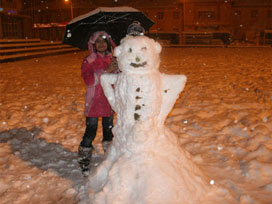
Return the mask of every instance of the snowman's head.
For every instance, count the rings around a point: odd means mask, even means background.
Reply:
[[[161,45],[157,42],[152,39],[145,36],[127,36],[122,40],[120,45],[114,49],[114,54],[117,58],[119,69],[123,72],[141,73],[145,73],[153,71],[158,70],[160,62],[159,54],[161,51]]]

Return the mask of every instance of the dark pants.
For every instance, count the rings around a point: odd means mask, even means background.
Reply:
[[[86,128],[85,133],[82,140],[80,144],[80,146],[87,147],[92,147],[92,143],[96,135],[98,124],[98,118],[94,117],[86,117]],[[113,137],[112,133],[113,121],[113,115],[109,117],[102,117],[103,135],[103,142],[106,141],[111,141]]]

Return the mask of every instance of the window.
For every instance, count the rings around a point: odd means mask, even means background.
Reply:
[[[210,19],[215,19],[216,17],[215,11],[199,11],[198,14],[199,19],[207,19],[205,20]]]
[[[257,18],[258,14],[258,10],[252,10],[251,13],[251,17],[253,18]]]
[[[162,12],[158,12],[157,15],[158,19],[163,19],[164,17],[164,13]]]
[[[236,10],[235,12],[234,10],[234,16],[240,16],[241,15],[241,11],[240,10]]]
[[[50,23],[51,19],[50,21],[50,15],[47,14],[46,17],[46,22],[44,23]]]
[[[18,22],[18,19],[14,18],[7,17],[3,17],[3,32],[4,38],[17,38],[19,37],[19,33],[18,32],[19,28],[18,24],[20,23],[20,19]]]
[[[179,12],[175,12],[177,11],[173,12],[173,19],[179,19]]]
[[[90,1],[88,0],[80,0],[79,4],[80,3],[90,3]]]
[[[268,18],[272,19],[272,10],[268,10],[267,15]]]
[[[43,17],[40,13],[39,16],[39,21],[37,22],[42,23],[43,23]]]

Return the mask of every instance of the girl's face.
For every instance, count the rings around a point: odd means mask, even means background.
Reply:
[[[97,40],[95,42],[95,46],[97,51],[101,53],[107,52],[105,51],[108,49],[108,45],[105,39],[101,36],[99,36]]]

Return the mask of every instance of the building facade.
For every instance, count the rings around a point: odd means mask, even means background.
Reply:
[[[62,0],[24,0],[23,7],[22,5],[22,10],[24,14],[30,16],[32,24],[32,37],[41,39],[46,40],[58,41],[62,40],[65,29],[65,26],[72,18],[80,15],[86,13],[95,8],[95,6],[88,0],[66,0],[68,1]]]
[[[0,39],[6,38],[10,39],[11,38],[24,38],[32,33],[30,28],[31,24],[31,20],[29,16],[28,15],[24,15],[21,13],[22,9],[22,0],[1,0],[0,3]]]
[[[239,40],[245,40],[251,42],[257,41],[263,44],[266,39],[265,33],[272,33],[272,0],[260,0],[256,1],[250,0],[241,0],[233,3],[232,8],[232,14],[231,23],[232,27],[231,29],[233,38]]]
[[[230,40],[248,41],[258,43],[264,43],[263,37],[272,30],[272,0],[175,0],[92,0],[23,0],[2,0],[1,7],[4,7],[6,11],[12,10],[16,11],[12,15],[1,11],[1,27],[2,33],[0,38],[8,38],[15,37],[19,38],[28,36],[48,40],[61,40],[64,32],[65,26],[72,18],[88,12],[93,9],[103,6],[131,6],[144,12],[155,23],[148,32],[153,37],[168,43],[202,43],[209,43],[216,42],[216,38],[226,44]],[[31,34],[25,32],[25,27],[29,28],[28,21],[30,25]],[[16,7],[12,7],[11,2],[16,2]],[[7,29],[12,26],[17,29]]]

